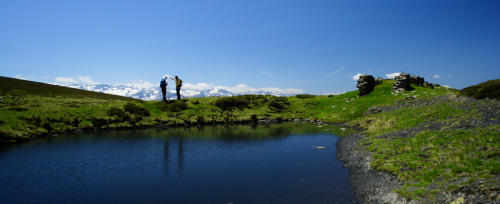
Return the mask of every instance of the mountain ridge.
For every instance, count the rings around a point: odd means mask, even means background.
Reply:
[[[250,94],[284,96],[292,96],[305,93],[303,90],[297,89],[264,88],[252,88],[242,84],[234,87],[213,86],[205,84],[198,85],[186,84],[181,90],[181,96],[184,98],[217,97],[226,96],[232,96]],[[114,85],[103,83],[87,84],[83,83],[65,84],[56,84],[59,85],[74,88],[85,90],[130,97],[143,100],[161,100],[162,96],[159,88],[150,83],[146,82],[144,83],[132,83],[118,84]],[[167,99],[176,99],[176,94],[175,89],[167,88]]]

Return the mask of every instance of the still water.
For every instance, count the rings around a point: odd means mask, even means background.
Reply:
[[[200,203],[355,203],[354,193],[350,186],[348,171],[336,157],[336,143],[339,137],[324,133],[325,127],[320,128],[312,124],[300,124],[287,123],[258,126],[225,126],[92,132],[39,139],[26,144],[4,147],[0,151],[0,203]]]

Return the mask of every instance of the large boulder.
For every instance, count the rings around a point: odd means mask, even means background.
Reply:
[[[409,91],[413,90],[413,87],[410,85],[412,81],[410,75],[406,73],[402,73],[394,78],[394,82],[393,91],[399,92],[404,91]]]
[[[370,93],[370,92],[374,90],[374,89],[377,84],[374,77],[371,75],[361,75],[358,80],[357,82],[357,86],[356,86],[359,90],[359,95],[360,97]]]

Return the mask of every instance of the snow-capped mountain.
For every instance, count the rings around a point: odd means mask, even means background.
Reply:
[[[207,83],[191,84],[187,83],[182,86],[181,93],[181,97],[200,97],[223,96],[230,96],[248,94],[256,94],[263,95],[267,94],[279,96],[290,96],[304,93],[304,91],[297,89],[266,88],[253,88],[243,84],[237,85],[232,87],[216,86]],[[114,85],[98,83],[84,84],[86,83],[62,84],[58,84],[61,85],[86,90],[131,97],[144,100],[160,100],[162,96],[161,94],[160,87],[148,82],[137,82],[135,83],[127,83]],[[167,89],[167,96],[170,100],[176,97],[175,88],[174,90],[171,84]]]

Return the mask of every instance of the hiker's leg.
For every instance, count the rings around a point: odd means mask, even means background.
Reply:
[[[162,87],[162,89],[163,101],[166,101],[166,88]]]
[[[181,100],[180,91],[180,87],[178,87],[177,89],[176,87],[177,99],[180,100]]]

